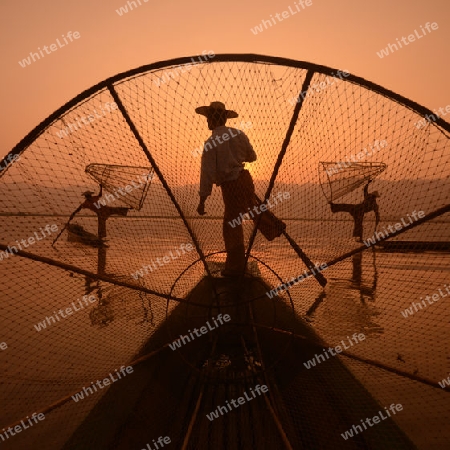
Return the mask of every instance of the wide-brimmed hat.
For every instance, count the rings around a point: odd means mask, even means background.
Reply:
[[[91,196],[95,193],[92,191],[88,190],[84,192],[83,191],[82,196]]]
[[[226,117],[229,118],[237,118],[238,114],[234,111],[226,109],[224,103],[218,101],[214,101],[208,106],[201,106],[196,108],[195,111],[198,114],[205,115],[203,116],[208,116],[210,112],[217,111],[222,111],[226,113]]]

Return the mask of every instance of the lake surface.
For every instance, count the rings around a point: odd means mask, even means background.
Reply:
[[[35,325],[81,300],[90,281],[83,275],[15,256],[0,261],[1,295],[0,343],[5,342],[8,348],[0,352],[0,429],[80,390],[92,382],[129,363],[165,319],[167,300],[103,282],[92,283],[95,302],[37,331]],[[439,382],[450,373],[449,297],[443,297],[406,318],[400,312],[450,284],[450,253],[390,253],[368,250],[361,255],[343,261],[322,272],[329,282],[324,291],[313,277],[292,287],[290,291],[297,315],[307,321],[331,348],[356,333],[363,333],[367,339],[347,350],[353,354],[392,368]],[[194,249],[158,266],[156,260],[193,241],[178,219],[126,219],[108,221],[109,247],[106,251],[106,272],[135,285],[132,273],[154,261],[157,268],[140,281],[150,290],[184,297],[205,272]],[[443,448],[450,410],[448,393],[364,363],[340,356],[342,360],[383,406],[401,402],[405,409],[396,419],[405,432],[424,448]],[[351,239],[352,222],[287,221],[287,230],[314,262],[326,262],[359,245]],[[59,447],[74,430],[107,389],[78,404],[71,400],[47,416],[45,422],[1,444],[4,448],[18,449],[35,437]],[[305,267],[283,238],[268,242],[258,236],[252,255],[269,265],[257,264],[262,275],[273,287],[304,272]],[[28,251],[96,273],[99,253],[97,249],[66,241],[65,233],[53,249],[50,245],[54,235],[29,247]],[[2,236],[10,243],[28,236],[46,224],[55,223],[61,228],[66,217],[8,217],[2,226]],[[197,221],[190,220],[205,253],[223,251],[220,220]],[[431,223],[405,233],[404,240],[450,240],[450,227],[445,223]],[[76,220],[90,231],[95,233],[96,225],[92,218],[82,217]],[[216,261],[225,259],[222,253],[210,258]],[[246,223],[246,237],[251,233],[251,223]],[[189,264],[194,265],[175,282]],[[288,296],[284,294],[277,298],[285,302]],[[176,305],[171,301],[169,310]],[[367,229],[374,225],[368,222]]]

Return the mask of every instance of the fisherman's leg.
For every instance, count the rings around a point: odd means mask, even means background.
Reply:
[[[100,215],[98,213],[98,236],[101,240],[106,237],[106,222],[111,215],[119,215],[126,216],[129,208],[121,207],[112,207],[106,206],[102,208]]]
[[[260,206],[262,204],[256,195],[253,181],[249,172],[244,169],[239,180],[241,183],[240,191],[242,192],[243,204],[247,209],[246,210],[250,210],[249,214],[255,224],[259,219],[258,229],[267,240],[271,241],[282,234],[286,227],[286,224],[277,218],[268,208],[263,212]]]
[[[106,266],[106,247],[102,246],[98,248],[98,257],[97,268],[98,274],[104,275],[105,274]]]
[[[105,238],[106,236],[106,217],[98,215],[98,238],[101,239]]]
[[[357,238],[361,241],[362,240],[363,230],[363,222],[364,214],[358,213],[353,215],[354,223],[354,225],[353,236]]]
[[[225,267],[228,271],[237,272],[244,270],[245,256],[244,238],[241,215],[242,211],[240,204],[240,197],[237,180],[226,182],[221,185],[222,193],[225,208],[223,224],[223,235],[227,257]]]
[[[260,203],[256,195],[253,180],[250,173],[246,170],[243,170],[237,180],[238,186],[239,194],[241,198],[241,202],[240,202],[243,213],[251,211],[255,206],[259,207]]]

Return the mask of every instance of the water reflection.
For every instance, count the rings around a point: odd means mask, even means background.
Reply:
[[[352,286],[357,290],[359,290],[361,303],[365,303],[367,299],[368,300],[374,302],[375,300],[375,293],[377,285],[378,279],[378,273],[376,263],[376,253],[374,249],[373,249],[366,252],[366,253],[369,258],[372,257],[373,272],[373,276],[371,281],[367,280],[363,280],[362,272],[362,268],[363,252],[358,253],[352,256],[352,265],[353,269],[352,276]]]
[[[97,306],[93,307],[89,315],[91,321],[91,325],[101,328],[106,327],[115,320],[117,313],[130,319],[135,319],[138,314],[139,317],[138,324],[148,323],[151,327],[155,326],[154,319],[154,315],[150,298],[145,292],[135,291],[122,287],[108,284],[100,280],[96,280],[88,276],[85,276],[85,295],[96,295],[98,301]],[[115,277],[115,274],[110,274],[106,272],[108,246],[104,245],[97,248],[97,274]],[[143,285],[142,281],[138,278],[138,283]]]
[[[382,334],[384,330],[375,319],[381,314],[376,304],[376,293],[378,281],[378,273],[376,263],[376,252],[372,249],[353,255],[348,264],[348,278],[339,278],[329,279],[327,287],[319,293],[306,313],[305,317],[309,322],[313,322],[317,325],[326,326],[326,324],[336,323],[337,318],[341,326],[338,333],[349,333],[360,332],[366,335],[375,334]]]

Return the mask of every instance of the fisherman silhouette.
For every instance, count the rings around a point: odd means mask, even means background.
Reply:
[[[82,194],[85,198],[85,200],[71,215],[65,226],[63,228],[53,241],[52,245],[54,245],[56,241],[61,235],[65,229],[69,224],[76,214],[84,208],[89,209],[97,214],[98,222],[98,239],[103,240],[106,236],[106,220],[112,215],[117,215],[126,216],[128,212],[129,208],[123,207],[111,207],[101,203],[102,191],[102,185],[100,185],[100,190],[98,195],[94,196],[92,191],[87,191]]]
[[[252,178],[248,170],[244,169],[244,162],[255,162],[257,156],[247,136],[240,130],[225,126],[227,119],[239,117],[235,111],[227,110],[222,102],[215,101],[208,106],[202,106],[195,109],[196,113],[203,115],[207,118],[208,127],[212,132],[211,137],[205,142],[201,160],[200,191],[200,199],[197,211],[200,215],[205,215],[205,204],[207,197],[211,194],[213,183],[221,187],[224,206],[223,235],[227,257],[222,275],[232,277],[244,274],[245,268],[245,250],[242,220],[235,221],[253,209],[257,214],[251,213],[254,223],[259,219],[259,224],[258,228],[267,240],[272,240],[281,235],[286,227],[284,223],[275,217],[257,198]]]
[[[86,200],[70,215],[69,222],[70,222],[76,214],[80,212],[84,208],[89,209],[97,214],[98,224],[98,238],[103,240],[106,236],[106,222],[110,216],[114,215],[121,216],[127,216],[129,208],[103,205],[99,202],[102,196],[103,186],[100,184],[100,192],[96,195],[91,191],[87,191],[82,194]]]
[[[70,217],[69,221],[82,209],[89,209],[97,214],[98,222],[98,238],[103,239],[107,236],[106,229],[106,221],[111,215],[115,215],[126,216],[128,212],[129,208],[125,207],[112,207],[104,205],[99,202],[102,196],[102,185],[100,185],[100,190],[98,195],[92,195],[95,194],[91,191],[87,191],[82,194],[85,197],[85,201],[74,211]]]
[[[363,223],[364,215],[369,212],[374,211],[376,219],[375,229],[377,227],[380,220],[378,205],[376,199],[381,195],[376,191],[369,194],[368,189],[369,185],[372,181],[370,178],[364,188],[364,200],[358,204],[336,204],[330,201],[331,210],[333,213],[342,212],[347,212],[352,215],[354,222],[353,236],[358,242],[362,242],[363,228]]]

